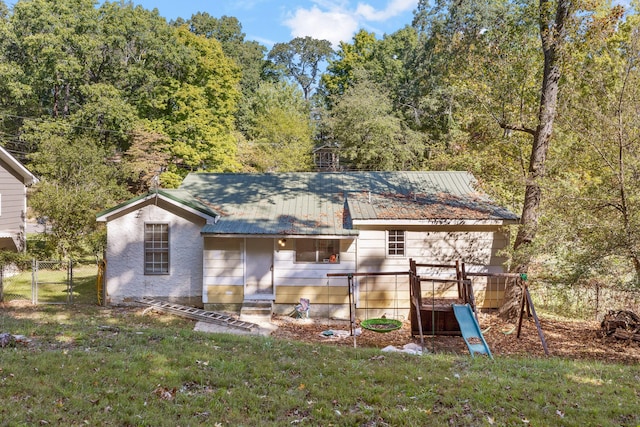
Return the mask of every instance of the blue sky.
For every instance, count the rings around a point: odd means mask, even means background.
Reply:
[[[269,48],[279,42],[287,42],[296,37],[310,36],[315,38],[329,40],[336,48],[340,40],[350,42],[354,34],[362,28],[375,33],[379,38],[383,35],[393,33],[411,22],[418,0],[287,0],[281,1],[259,0],[132,0],[134,4],[150,9],[157,8],[160,15],[170,20],[180,17],[187,19],[196,12],[206,12],[215,17],[228,16],[236,17],[240,21],[247,40],[255,40]]]

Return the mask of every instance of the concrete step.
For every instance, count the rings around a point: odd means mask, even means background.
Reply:
[[[244,321],[255,321],[257,320],[270,321],[272,315],[273,309],[273,305],[272,301],[256,300],[245,300],[242,305],[240,312],[240,319]]]

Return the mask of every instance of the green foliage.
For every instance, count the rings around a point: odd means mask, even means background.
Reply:
[[[155,177],[159,177],[168,161],[170,155],[168,151],[169,139],[166,135],[142,129],[137,129],[132,136],[132,143],[130,147],[126,152],[124,158],[124,172],[128,177],[130,184],[131,192],[135,194],[140,194],[146,192],[155,185],[160,185],[160,181],[154,181]]]
[[[251,99],[250,112],[246,115],[247,123],[246,135],[247,140],[241,147],[241,159],[245,167],[262,172],[282,172],[311,170],[312,164],[312,130],[310,126],[308,105],[303,98],[301,91],[296,89],[293,85],[286,83],[273,83],[263,82]]]
[[[354,35],[352,43],[341,42],[335,58],[330,60],[326,71],[322,76],[321,81],[324,94],[328,99],[330,103],[332,99],[337,99],[344,94],[346,90],[354,81],[356,69],[363,68],[372,61],[373,54],[377,41],[374,34],[362,29]]]
[[[386,91],[379,85],[369,79],[367,73],[361,73],[331,110],[330,127],[333,138],[340,142],[340,153],[353,168],[365,170],[410,170],[420,168],[423,158],[424,137],[408,128],[394,113],[393,105]]]
[[[22,252],[18,252],[2,249],[0,249],[0,270],[7,266],[15,265],[21,269],[27,267],[31,261],[28,254]]]
[[[172,138],[171,153],[182,160],[185,166],[193,170],[198,169],[221,172],[237,170],[235,141],[232,135],[234,116],[238,94],[237,87],[239,76],[235,64],[224,56],[220,45],[216,40],[203,38],[190,33],[185,26],[176,29],[178,41],[189,51],[191,58],[186,64],[192,64],[185,72],[181,82],[177,82],[168,95],[166,107],[171,113],[164,121],[165,132]]]
[[[640,187],[637,182],[640,169],[638,119],[640,76],[637,65],[640,48],[640,34],[638,30],[638,15],[631,15],[614,31],[621,9],[604,9],[596,12],[585,36],[590,41],[580,45],[581,49],[573,52],[574,61],[582,61],[569,75],[560,123],[565,144],[557,152],[558,161],[552,186],[554,197],[549,204],[549,209],[559,213],[556,218],[550,214],[548,230],[567,254],[563,258],[568,274],[557,281],[589,283],[594,280],[636,288],[640,275],[640,215]]]
[[[75,138],[69,134],[68,122],[58,121],[39,124],[33,123],[22,137],[39,147],[39,151],[32,155],[32,169],[41,179],[30,199],[31,206],[40,217],[46,217],[50,227],[50,232],[47,236],[61,257],[66,257],[79,251],[85,239],[89,237],[96,228],[95,213],[113,204],[126,194],[119,185],[114,168],[106,163],[106,151],[91,140]],[[74,144],[68,144],[71,139]]]
[[[29,203],[38,215],[51,221],[49,244],[60,254],[76,251],[95,230],[95,213],[128,197],[127,186],[135,193],[145,192],[152,177],[162,172],[162,184],[175,188],[188,170],[233,171],[239,169],[234,123],[239,95],[240,70],[235,62],[226,56],[217,40],[194,34],[185,26],[171,26],[157,13],[129,3],[105,2],[97,6],[91,0],[35,1],[17,1],[11,12],[3,13],[0,19],[0,138],[3,144],[30,155],[30,168],[42,179]],[[233,26],[229,26],[227,42],[233,44]]]
[[[285,71],[287,76],[291,77],[301,86],[305,100],[309,100],[314,86],[317,82],[321,63],[331,58],[334,52],[329,41],[325,40],[319,40],[308,36],[306,37],[297,37],[287,43],[276,43],[268,54],[268,58],[277,66],[282,67]]]
[[[242,75],[240,82],[241,91],[246,97],[255,91],[262,80],[265,61],[266,48],[255,41],[245,40],[245,35],[242,31],[242,25],[235,17],[223,16],[219,18],[212,17],[207,13],[198,12],[187,21],[190,31],[197,35],[215,39],[219,41],[226,56],[234,60],[240,68]]]

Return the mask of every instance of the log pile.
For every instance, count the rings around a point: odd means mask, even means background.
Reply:
[[[640,316],[636,315],[634,312],[626,310],[610,310],[604,317],[601,323],[601,333],[606,337],[613,337],[617,339],[635,341],[640,342]]]

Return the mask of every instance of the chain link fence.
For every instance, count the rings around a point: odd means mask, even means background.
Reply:
[[[602,320],[603,316],[611,310],[628,310],[640,314],[640,289],[625,289],[609,286],[595,281],[589,284],[568,286],[556,285],[538,285],[531,288],[532,297],[537,304],[551,311],[588,319]]]
[[[72,260],[64,261],[45,261],[33,260],[30,268],[20,269],[14,265],[8,265],[0,269],[0,302],[11,303],[25,302],[35,304],[72,304],[74,296],[73,289],[73,264]]]
[[[8,265],[0,268],[0,302],[13,303],[19,302],[32,303],[33,299],[32,292],[32,270],[29,268],[25,270],[20,269],[14,265]]]

